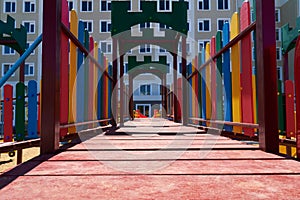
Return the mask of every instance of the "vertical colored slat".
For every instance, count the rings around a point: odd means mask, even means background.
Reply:
[[[242,121],[248,123],[253,123],[253,102],[252,79],[252,51],[251,34],[248,34],[248,35],[241,39],[241,70],[242,68],[241,76],[241,85],[242,89],[241,93],[242,103]],[[242,5],[240,15],[240,20],[241,32],[249,26],[251,22],[250,15],[250,3],[249,1],[245,1]],[[243,128],[244,132],[244,134],[250,136],[250,137],[254,136],[254,132],[253,129],[249,128]]]
[[[280,80],[278,80],[278,94],[277,92],[278,98],[278,131],[279,135],[286,136],[285,125],[285,111],[283,102],[282,87],[282,81]]]
[[[95,66],[93,62],[91,60],[89,64],[88,85],[88,120],[90,121],[95,119],[93,119],[94,103],[94,76]],[[89,39],[89,50],[91,55],[94,55],[94,41],[93,37],[90,36]],[[93,127],[92,125],[89,127]]]
[[[109,81],[107,76],[103,75],[104,79],[104,86],[103,84],[104,89],[103,98],[103,104],[104,118],[109,118],[109,112],[110,112],[108,104],[109,104],[110,97],[109,84],[110,81]],[[108,74],[110,74],[109,70],[109,66],[108,66],[106,58],[103,55],[103,62],[105,69]]]
[[[299,160],[300,156],[300,66],[300,36],[297,38],[295,51],[294,66],[294,74],[295,84],[295,88],[296,94],[295,92],[296,98],[296,141],[297,157]]]
[[[38,137],[37,132],[37,124],[38,120],[37,111],[37,82],[33,80],[30,80],[28,84],[28,138],[31,139],[36,138]]]
[[[84,120],[84,77],[83,55],[83,54],[78,48],[77,61],[77,87],[76,85],[77,90],[76,95],[77,99],[76,103],[77,102],[76,106],[77,108],[77,122],[83,122]],[[84,25],[82,21],[79,21],[78,28],[78,40],[82,43],[80,44],[84,44]],[[77,129],[79,128],[83,128],[81,127],[77,127]]]
[[[41,130],[41,108],[42,104],[41,106],[42,102],[42,80],[40,80],[40,91],[38,97],[38,132],[40,136]]]
[[[197,94],[198,101],[198,113],[197,117],[201,118],[202,116],[203,118],[202,111],[202,73],[199,69],[200,65],[201,66],[202,57],[202,53],[201,51],[198,55],[196,63],[197,64],[198,80],[197,82],[196,80],[196,84],[198,88],[197,87],[198,95]]]
[[[211,110],[212,109],[211,106],[211,68],[207,66],[206,69],[205,84],[206,82],[206,119],[210,120],[212,115]],[[206,61],[210,59],[210,43],[208,43],[206,44],[205,53],[205,59]],[[209,123],[207,123],[207,126],[209,126]]]
[[[189,80],[189,85],[188,90],[189,98],[188,103],[189,101],[189,112],[188,117],[194,116],[193,115],[193,81],[194,77],[190,79]],[[192,72],[192,65],[194,64],[190,63],[188,66],[187,71],[188,71],[188,75],[190,75]]]
[[[253,94],[253,115],[254,123],[257,123],[257,108],[256,110],[257,106],[257,97],[256,93],[257,95],[256,90],[256,76],[254,73],[252,76],[252,86],[253,90],[252,88]],[[255,132],[257,132],[257,129],[255,129]]]
[[[98,119],[100,119],[104,118],[103,115],[104,117],[102,105],[103,105],[103,95],[104,91],[103,86],[103,75],[100,71],[98,74],[99,78],[97,79],[99,79],[97,85],[98,85],[97,90],[98,91],[97,94],[98,102],[97,113]],[[98,53],[98,62],[101,66],[101,68],[102,66],[104,70],[105,69],[103,64],[101,51],[99,48]]]
[[[107,77],[108,87],[108,92],[107,90],[108,96],[108,101],[106,107],[107,105],[108,112],[107,110],[108,114],[108,118],[111,118],[113,116],[112,113],[112,104],[111,100],[112,102],[112,98],[113,92],[112,94],[113,85],[112,81],[108,80],[108,79]],[[108,65],[108,72],[111,77],[113,75],[113,71],[112,67],[113,69],[112,65]],[[107,60],[106,62],[108,62]],[[116,118],[115,120],[117,120]]]
[[[206,69],[205,67],[201,70],[202,84],[202,118],[205,119],[206,119],[206,86],[207,88],[206,83]],[[202,49],[201,62],[202,64],[205,63],[205,58],[206,54],[204,46]],[[206,125],[206,123],[204,122],[201,124]]]
[[[199,93],[201,92],[199,88],[201,88],[201,82],[199,81],[200,75],[198,68],[199,67],[198,64],[198,56],[196,56],[194,64],[195,64],[194,72],[195,70],[196,72],[195,81],[194,85],[195,83],[195,89],[194,87],[195,91],[195,117],[200,117],[199,107],[201,104],[200,96]]]
[[[96,67],[95,66],[94,73],[94,85],[93,89],[94,87],[93,98],[94,98],[93,119],[97,119],[98,100],[97,90],[98,80],[99,69]],[[99,61],[98,60],[98,44],[96,41],[94,44],[94,56],[95,60]]]
[[[16,138],[17,141],[21,141],[25,139],[25,98],[24,100],[25,92],[25,87],[24,83],[20,82],[16,84],[16,103],[15,120]]]
[[[224,120],[229,122],[232,121],[232,82],[231,78],[230,61],[230,53],[228,49],[223,55],[223,65],[222,69],[224,78],[223,77],[225,91],[224,98]],[[225,47],[229,42],[230,35],[229,32],[229,23],[225,23],[223,27],[223,32],[222,36],[223,42],[223,47]],[[224,127],[226,131],[232,131],[232,126],[226,125]]]
[[[221,120],[223,120],[223,96],[222,77],[222,56],[221,56],[216,59],[217,72],[216,70],[216,113],[216,119]],[[216,52],[218,52],[221,50],[222,46],[222,32],[220,31],[218,31],[216,35]]]
[[[69,80],[69,123],[73,123],[77,121],[76,113],[77,105],[76,96],[77,88],[77,82],[76,78],[77,74],[77,48],[75,44],[71,41],[70,44],[70,59]],[[78,38],[78,18],[77,14],[74,9],[71,12],[70,26],[70,30],[75,37]],[[69,133],[74,133],[76,132],[76,128],[75,126],[68,128]]]
[[[83,95],[84,93],[84,121],[88,121],[89,119],[89,100],[88,102],[89,96],[89,67],[90,61],[91,60],[87,59],[87,55],[85,55],[83,74],[84,72],[84,84],[83,86],[84,90]],[[84,31],[84,47],[89,51],[90,44],[89,41],[89,33],[86,28]]]
[[[231,52],[232,72],[232,113],[233,121],[236,122],[241,122],[241,96],[240,75],[240,48],[238,43],[231,48]],[[231,20],[230,33],[230,38],[232,39],[239,34],[239,19],[238,14],[236,11],[232,16]],[[242,133],[242,128],[240,127],[234,126],[232,130],[236,133]]]
[[[10,85],[5,85],[4,88],[4,115],[3,113],[4,119],[4,142],[12,142],[13,138],[13,99],[13,87]]]
[[[211,65],[211,104],[212,108],[211,113],[212,111],[211,117],[212,119],[216,119],[217,112],[216,107],[216,64],[215,59],[213,62],[212,60],[210,67]],[[216,53],[216,38],[214,36],[211,38],[210,49],[210,55],[211,57],[215,55]]]
[[[285,98],[286,108],[286,134],[287,138],[295,137],[295,129],[294,108],[294,86],[292,81],[291,80],[287,80],[286,82],[285,80],[285,94],[286,94]]]
[[[69,51],[69,39],[62,31],[61,33],[61,47],[60,51],[61,55],[60,72],[60,124],[64,124],[68,123],[69,113]],[[62,15],[61,19],[63,24],[68,27],[69,25],[69,14],[67,1],[61,1],[62,3]],[[63,137],[63,136],[67,135],[68,129],[66,128],[61,128],[60,131],[60,136]]]

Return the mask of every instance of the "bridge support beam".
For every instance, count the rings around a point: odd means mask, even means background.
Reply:
[[[180,110],[179,106],[180,106],[177,99],[178,92],[177,85],[177,68],[178,63],[177,62],[177,54],[175,53],[171,54],[173,55],[173,121],[176,122],[180,122],[179,115],[178,111]]]
[[[119,78],[120,82],[120,125],[121,127],[124,126],[124,102],[125,104],[124,99],[124,91],[125,93],[124,86],[124,81],[123,77],[124,73],[124,55],[121,55],[120,58],[120,80]]]
[[[45,154],[52,153],[59,148],[60,115],[60,68],[61,58],[60,54],[61,36],[61,0],[53,0],[51,1],[44,1],[43,5],[44,9],[43,16],[43,22],[46,26],[43,26],[42,63],[42,81],[43,79],[42,88],[42,97],[41,130],[41,154]]]
[[[260,148],[265,151],[277,154],[279,151],[278,122],[277,88],[277,80],[276,57],[275,23],[275,0],[265,0],[261,1],[256,1],[257,29],[256,27],[257,53],[257,82],[258,110],[259,138]]]
[[[184,34],[182,37],[182,106],[181,104],[182,112],[182,123],[183,125],[187,125],[188,123],[188,100],[187,102],[188,95],[187,90],[188,92],[187,81],[188,83],[187,76],[187,71],[186,50],[186,37]]]
[[[118,90],[117,79],[118,81],[117,72],[118,63],[117,52],[117,43],[118,43],[116,38],[114,38],[112,39],[113,47],[113,52],[112,56],[113,64],[113,77],[112,96],[112,100],[111,102],[107,102],[111,104],[112,120],[112,126],[115,127],[117,126],[118,114]]]

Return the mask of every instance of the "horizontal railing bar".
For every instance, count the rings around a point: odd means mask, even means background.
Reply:
[[[108,119],[104,119],[91,121],[81,122],[74,123],[62,124],[61,123],[60,128],[67,128],[75,126],[79,126],[86,125],[94,123],[105,122],[107,122],[113,119],[109,118]]]
[[[40,145],[40,138],[36,138],[38,139],[25,140],[27,141],[11,142],[1,143],[0,146],[0,153],[5,153],[11,151],[24,149],[34,147],[39,147]]]
[[[211,62],[220,56],[227,51],[234,45],[236,44],[242,39],[246,36],[252,32],[250,31],[252,31],[256,29],[256,22],[254,22],[251,24],[245,29],[241,32],[234,38],[224,47],[212,57],[203,64],[200,67],[187,77],[187,80],[191,79],[192,77],[198,73],[198,71],[210,64]]]
[[[5,74],[0,80],[0,87],[2,87],[5,83],[19,67],[30,55],[37,46],[41,43],[42,39],[42,33],[30,46],[21,56],[16,62]]]
[[[197,121],[206,122],[214,124],[222,124],[226,125],[237,126],[249,128],[259,128],[259,125],[257,124],[251,123],[235,122],[224,121],[218,120],[208,120],[200,118],[196,118],[192,117],[188,119]]]
[[[81,43],[69,29],[63,24],[60,25],[62,25],[62,29],[66,35],[80,50],[81,51],[98,67],[104,75],[106,75],[112,82],[113,80],[113,79],[107,72],[98,62],[94,57],[89,54],[89,52]]]

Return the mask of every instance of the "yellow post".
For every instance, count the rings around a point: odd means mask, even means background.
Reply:
[[[212,104],[211,99],[211,70],[210,65],[207,65],[206,68],[206,100],[206,117],[209,121],[211,118],[211,108]],[[206,45],[205,50],[205,59],[207,62],[210,58],[210,44],[209,41]],[[209,126],[209,123],[207,123],[207,126]]]
[[[76,89],[77,63],[77,49],[76,45],[72,42],[70,42],[70,58],[69,77],[69,123],[73,123],[76,122]],[[70,26],[70,30],[77,38],[78,36],[78,18],[77,14],[75,10],[72,10],[71,13]],[[75,126],[68,128],[69,133],[74,133],[76,132],[76,128]]]
[[[240,47],[239,43],[238,43],[231,48],[231,52],[232,72],[232,105],[233,121],[236,122],[241,122],[241,94],[240,73]],[[239,24],[239,17],[237,12],[235,12],[232,16],[231,20],[230,33],[230,38],[231,40],[235,37],[240,33]],[[234,126],[233,128],[233,132],[238,133],[242,133],[242,129],[243,128]]]

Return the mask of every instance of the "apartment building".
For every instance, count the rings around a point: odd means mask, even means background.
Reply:
[[[15,27],[19,28],[22,24],[27,30],[27,47],[41,34],[42,30],[42,6],[41,1],[37,0],[0,0],[0,20],[6,22],[7,16],[8,14],[15,19]],[[25,74],[25,85],[30,80],[35,80],[39,81],[41,78],[41,44],[28,58],[26,61],[24,70]],[[0,72],[1,78],[17,60],[20,56],[17,52],[10,48],[2,45],[0,52]],[[14,74],[8,81],[9,84],[15,85],[19,79],[19,69]]]
[[[218,30],[222,30],[223,24],[230,21],[231,16],[234,12],[239,11],[243,0],[186,0],[188,3],[188,26],[187,51],[187,59],[189,63],[202,48]],[[111,25],[111,0],[68,0],[69,10],[74,9],[77,11],[79,19],[83,21],[86,28],[98,43],[101,50],[109,60],[110,64],[112,59],[112,42],[110,33]],[[42,1],[36,0],[0,0],[1,9],[0,10],[0,19],[5,22],[7,13],[15,18],[17,28],[21,23],[27,28],[28,34],[28,42],[30,43],[34,41],[42,31]],[[139,108],[145,114],[152,115],[154,106],[161,108],[161,94],[159,85],[162,84],[161,80],[153,74],[142,74],[134,79],[134,95],[135,109]],[[276,23],[277,55],[279,70],[279,76],[282,76],[281,68],[282,64],[280,27],[287,22],[293,23],[294,15],[299,16],[299,0],[276,0]],[[145,44],[137,47],[126,53],[124,59],[125,61],[124,70],[126,74],[128,70],[127,60],[129,56],[137,56],[137,60],[143,60],[143,56],[152,56],[152,60],[159,60],[158,55],[163,55],[167,56],[168,69],[167,78],[167,87],[171,87],[173,80],[173,60],[171,54],[158,46]],[[41,46],[27,59],[25,70],[25,80],[34,79],[41,80]],[[18,59],[19,55],[8,47],[1,46],[0,59],[0,74],[2,77],[12,64]],[[131,33],[141,34],[142,28],[150,28],[154,29],[154,34],[160,34],[166,26],[155,23],[145,23],[132,27]],[[172,11],[172,0],[153,0],[158,2],[157,7],[158,11]],[[140,5],[139,0],[132,0],[130,8],[131,12],[140,10]],[[18,70],[13,77],[8,82],[14,85],[18,79]],[[179,49],[178,66],[181,66],[181,44],[179,44]],[[128,75],[124,75],[125,85],[128,85]],[[288,12],[291,8],[294,12]],[[180,78],[180,72],[176,72]],[[294,6],[296,2],[297,6]]]

